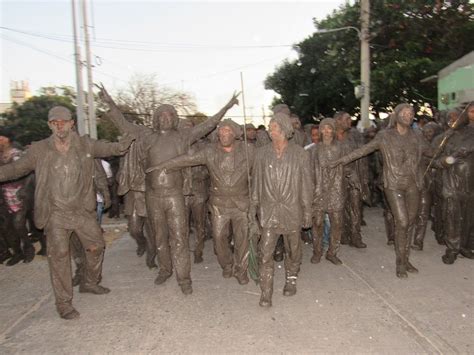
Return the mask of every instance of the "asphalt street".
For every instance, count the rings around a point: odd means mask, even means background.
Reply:
[[[412,251],[411,261],[421,272],[399,280],[395,275],[395,255],[392,247],[386,245],[382,212],[380,208],[369,208],[364,211],[367,224],[363,229],[364,240],[368,245],[368,249],[356,249],[343,245],[339,255],[344,264],[338,267],[323,259],[317,266],[310,263],[311,245],[304,245],[304,257],[298,282],[298,293],[292,297],[283,296],[284,275],[283,262],[276,266],[273,307],[266,309],[259,308],[260,289],[254,282],[241,287],[235,279],[223,279],[210,241],[206,242],[204,262],[192,267],[194,293],[188,297],[182,294],[174,277],[161,286],[153,285],[157,271],[146,268],[144,259],[135,256],[135,245],[122,224],[105,224],[106,234],[114,235],[106,251],[102,283],[113,291],[106,295],[80,294],[75,288],[74,305],[81,315],[78,320],[66,321],[59,318],[55,310],[46,259],[38,257],[31,264],[19,264],[13,267],[0,266],[0,354],[27,353],[307,353],[474,353],[474,262],[460,257],[454,265],[444,265],[440,260],[445,249],[437,244],[431,231],[427,233],[424,251]]]

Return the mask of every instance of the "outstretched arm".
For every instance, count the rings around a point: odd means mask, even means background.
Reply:
[[[196,126],[191,129],[190,140],[190,144],[195,142],[213,130],[217,125],[222,118],[223,118],[227,111],[235,105],[239,103],[237,97],[241,94],[240,93],[234,93],[232,97],[226,105],[217,113],[213,116],[209,118],[202,123]]]
[[[328,165],[331,169],[341,164],[345,165],[351,162],[369,154],[379,149],[381,137],[380,139],[379,133],[373,140],[359,148],[355,150],[341,158],[329,163]]]
[[[26,154],[19,159],[15,161],[0,167],[0,182],[17,179],[26,175],[35,169],[36,164],[35,163],[35,159],[32,153],[30,148],[26,153]]]
[[[92,145],[94,158],[102,158],[112,156],[122,155],[127,152],[131,144],[135,139],[131,134],[126,134],[117,142],[109,142],[98,140],[90,140]]]
[[[127,121],[120,110],[115,102],[102,84],[100,86],[96,85],[97,88],[99,88],[99,97],[107,104],[109,108],[108,117],[116,127],[117,127],[121,134],[129,133],[135,136],[138,136],[142,132],[150,130],[144,126],[139,126]]]
[[[148,168],[146,171],[146,174],[156,170],[175,170],[187,167],[199,165],[206,165],[207,159],[206,148],[196,152],[192,154],[183,154],[177,157],[164,162],[156,166]]]

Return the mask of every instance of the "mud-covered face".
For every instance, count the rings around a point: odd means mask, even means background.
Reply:
[[[276,122],[274,121],[270,123],[269,128],[269,135],[273,142],[274,141],[280,141],[285,139],[285,134],[282,129],[280,125]]]
[[[218,128],[218,136],[220,144],[224,147],[229,147],[234,143],[235,139],[235,135],[234,131],[231,127],[227,126],[223,126]]]
[[[330,125],[326,124],[321,127],[320,125],[320,130],[323,141],[332,141],[335,133],[333,127]]]
[[[410,127],[413,121],[414,117],[414,112],[413,108],[409,107],[404,107],[399,113],[397,117],[397,123],[401,125],[406,127]]]
[[[167,131],[173,129],[175,121],[175,117],[173,113],[169,111],[164,111],[159,114],[158,119],[159,129],[163,131]]]
[[[291,122],[294,129],[297,130],[301,128],[301,120],[300,122],[299,118],[295,117],[291,117]]]
[[[345,114],[338,116],[335,120],[337,130],[346,131],[352,128],[352,122],[351,117],[349,114],[345,113]]]
[[[435,129],[431,127],[427,127],[425,126],[422,131],[425,138],[430,142],[433,140],[435,133]]]
[[[52,120],[48,122],[48,127],[52,130],[53,134],[53,136],[62,140],[67,138],[70,134],[71,133],[74,126],[74,121],[72,120]]]
[[[247,139],[251,140],[255,140],[257,135],[257,130],[253,128],[246,128],[246,131]]]

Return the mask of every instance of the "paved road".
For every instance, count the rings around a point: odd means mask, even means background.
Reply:
[[[75,293],[74,304],[81,314],[80,320],[64,321],[56,315],[45,259],[38,258],[29,265],[22,264],[11,268],[0,266],[0,353],[195,353],[324,353],[328,352],[387,353],[474,353],[474,261],[460,258],[452,267],[441,263],[442,248],[437,245],[431,232],[427,236],[424,252],[412,252],[413,264],[420,269],[420,273],[405,280],[395,278],[393,249],[386,245],[381,209],[366,209],[365,217],[369,225],[363,228],[367,249],[359,250],[343,246],[340,255],[344,265],[335,266],[323,259],[319,265],[310,265],[311,247],[306,245],[296,296],[288,298],[281,295],[284,282],[283,263],[278,264],[275,275],[275,291],[271,310],[258,307],[259,289],[254,283],[239,287],[235,279],[222,279],[210,242],[206,245],[204,263],[192,267],[194,293],[190,296],[183,296],[174,278],[161,286],[154,286],[155,270],[150,272],[134,253],[134,243],[125,231],[107,249],[102,283],[113,290],[105,296]]]

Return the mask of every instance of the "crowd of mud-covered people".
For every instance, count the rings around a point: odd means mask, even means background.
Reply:
[[[79,291],[105,295],[111,291],[101,284],[105,245],[100,223],[103,210],[109,208],[109,217],[127,216],[129,233],[136,242],[138,256],[144,256],[146,267],[158,269],[155,285],[164,284],[174,273],[183,294],[192,294],[191,263],[202,263],[205,241],[210,239],[224,278],[234,277],[241,286],[249,283],[249,276],[257,281],[261,289],[260,307],[272,306],[274,263],[284,260],[285,277],[284,296],[294,296],[305,243],[312,244],[311,264],[319,264],[323,258],[336,265],[343,264],[338,255],[341,243],[356,248],[366,248],[360,229],[364,225],[363,206],[382,206],[388,243],[395,249],[395,275],[401,279],[419,271],[410,261],[410,249],[422,251],[429,220],[437,242],[446,249],[441,262],[452,265],[459,255],[469,259],[474,259],[474,107],[473,103],[414,122],[414,108],[406,103],[396,106],[382,128],[373,126],[362,133],[353,127],[351,116],[344,111],[302,128],[300,119],[284,104],[275,106],[268,127],[241,126],[223,116],[238,102],[235,94],[220,111],[198,125],[190,119],[180,119],[173,105],[162,105],[153,114],[153,128],[128,121],[103,86],[99,96],[110,107],[106,117],[120,130],[121,138],[115,143],[94,140],[76,133],[72,114],[66,107],[56,106],[49,111],[48,120],[51,136],[22,150],[8,133],[0,134],[0,262],[10,266],[19,262],[30,263],[35,257],[34,243],[39,242],[38,254],[47,256],[58,314],[66,320],[80,316],[72,305],[73,287],[79,285]],[[76,266],[73,277],[71,258]]]

